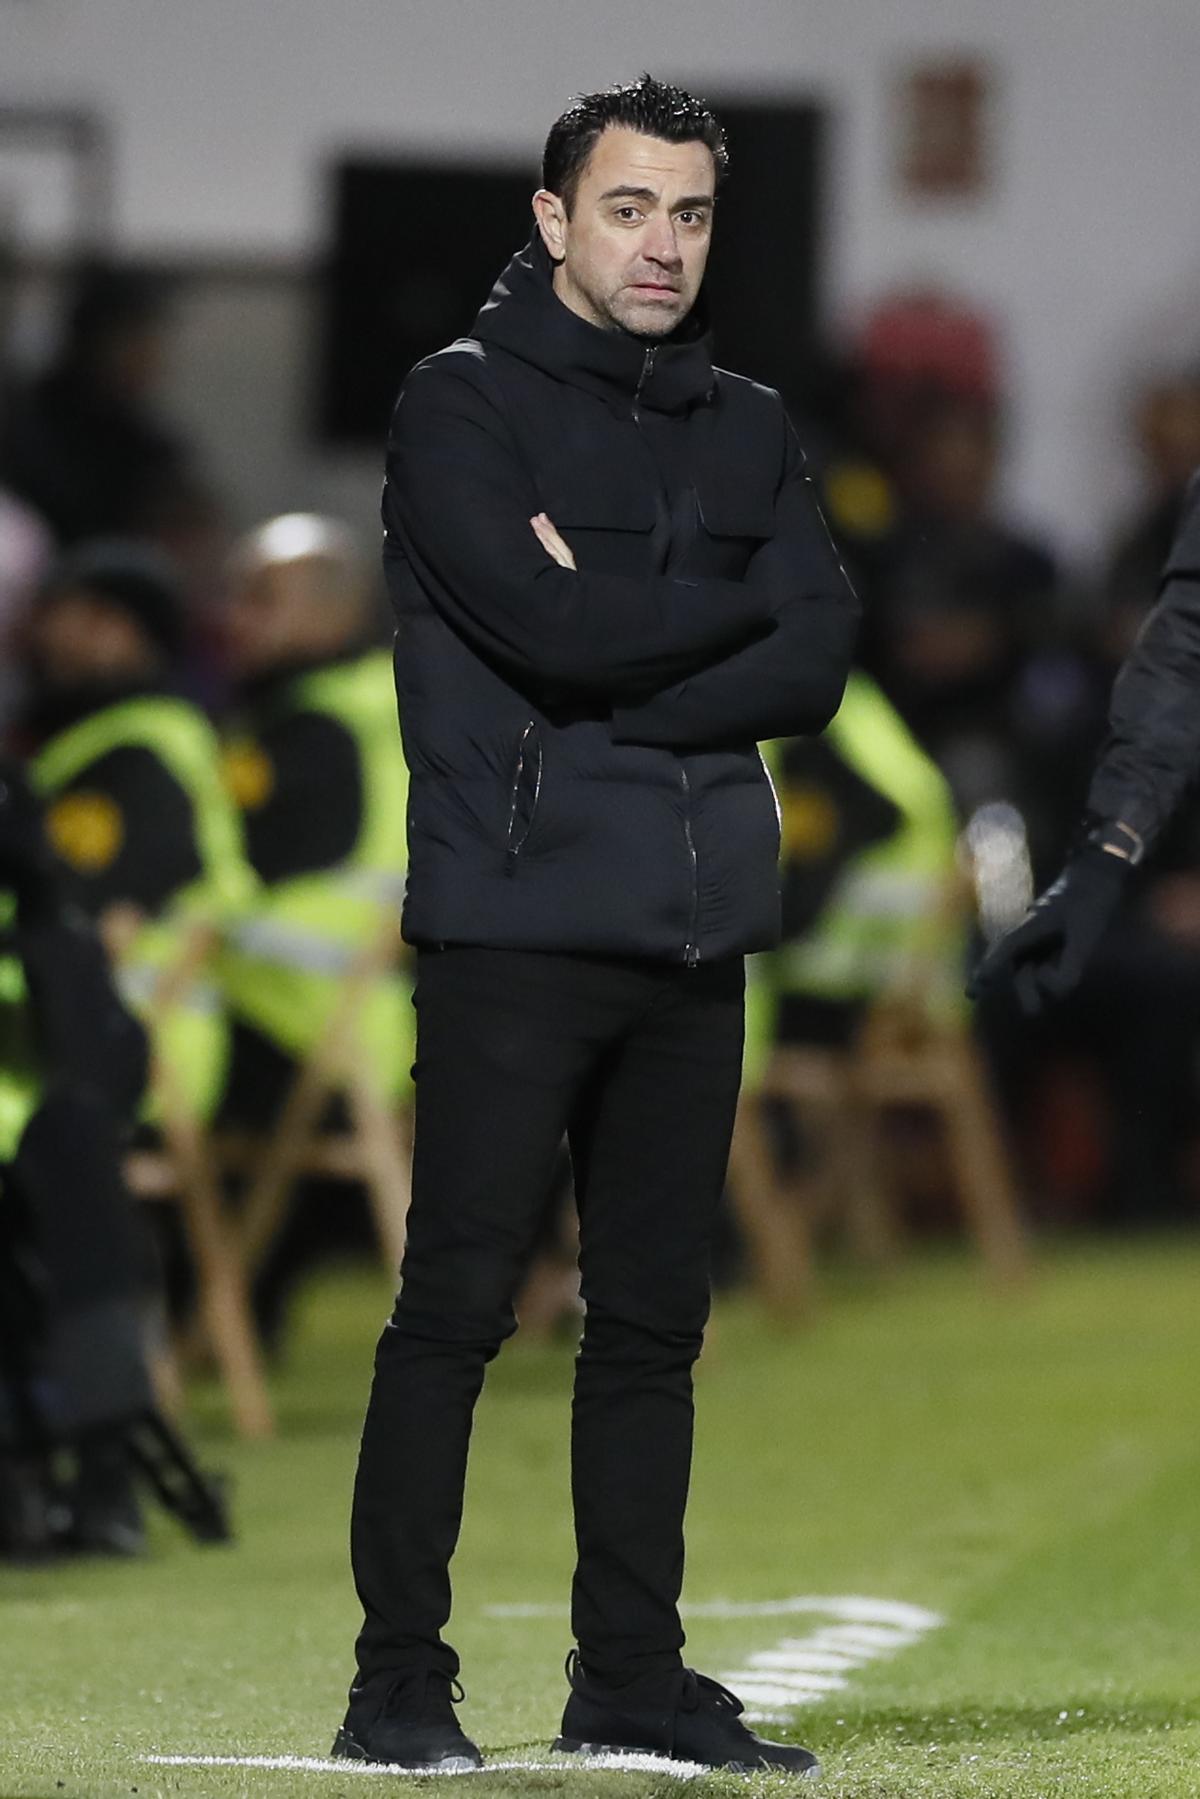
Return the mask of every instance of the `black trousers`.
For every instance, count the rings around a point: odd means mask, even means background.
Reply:
[[[423,1665],[457,1673],[458,1658],[441,1635],[450,1613],[449,1566],[460,1528],[472,1413],[488,1363],[515,1328],[513,1305],[564,1131],[570,1143],[580,1215],[582,1291],[587,1313],[576,1367],[572,1421],[572,1485],[577,1547],[571,1622],[585,1668],[599,1682],[651,1689],[678,1670],[683,1636],[678,1613],[693,1426],[692,1374],[708,1312],[710,1243],[725,1172],[740,1078],[744,982],[741,958],[696,966],[451,947],[418,954],[413,1198],[400,1293],[379,1343],[354,1496],[351,1557],[365,1619],[357,1647],[360,1680]]]

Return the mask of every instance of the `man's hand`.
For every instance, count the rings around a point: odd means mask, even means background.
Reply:
[[[966,990],[972,999],[1013,986],[1023,1013],[1034,1017],[1074,988],[1119,905],[1132,866],[1128,860],[1094,844],[1087,844],[1069,861],[1057,880],[1036,900],[1024,920],[995,943],[974,970]]]
[[[529,521],[534,532],[542,546],[559,566],[572,571],[576,571],[576,563],[572,552],[545,512],[533,516]]]

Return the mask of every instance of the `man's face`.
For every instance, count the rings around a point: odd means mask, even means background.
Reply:
[[[253,678],[295,660],[335,653],[351,640],[361,621],[356,571],[345,569],[323,557],[311,556],[253,566],[236,575],[225,600],[224,639],[228,661],[235,678]]]
[[[303,567],[294,563],[261,565],[236,578],[227,597],[224,618],[225,645],[234,676],[240,677],[257,675],[296,655],[302,641],[306,614]]]
[[[33,665],[40,679],[52,687],[84,686],[144,677],[157,665],[157,653],[135,618],[119,605],[85,589],[73,589],[56,596],[36,612],[29,626],[29,646]]]
[[[625,128],[611,127],[602,132],[581,175],[569,218],[560,198],[541,190],[534,198],[535,211],[546,247],[556,263],[554,290],[570,309],[601,329],[620,329],[651,341],[667,336],[689,314],[700,288],[711,240],[716,173],[713,155],[700,140],[674,144]]]

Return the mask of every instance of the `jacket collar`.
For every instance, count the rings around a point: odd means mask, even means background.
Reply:
[[[589,391],[622,410],[629,410],[636,395],[641,405],[665,413],[684,413],[711,398],[714,379],[701,295],[691,313],[671,336],[652,346],[624,331],[604,331],[579,317],[559,300],[552,287],[553,265],[536,229],[528,245],[512,257],[474,323],[473,337],[497,345],[562,382]]]

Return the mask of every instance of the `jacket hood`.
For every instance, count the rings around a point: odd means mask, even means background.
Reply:
[[[674,333],[654,344],[625,332],[601,330],[573,312],[555,295],[552,284],[553,265],[536,228],[528,245],[514,255],[502,273],[473,325],[471,336],[498,346],[564,383],[589,391],[625,411],[637,395],[640,405],[665,413],[683,413],[708,400],[715,385],[702,296]],[[647,349],[655,349],[652,367],[646,372]]]

